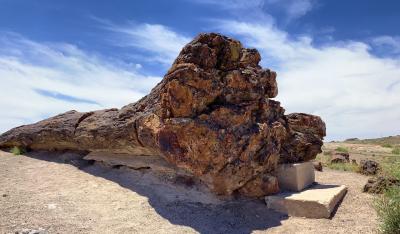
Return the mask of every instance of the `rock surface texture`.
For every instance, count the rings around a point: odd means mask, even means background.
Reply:
[[[359,169],[361,174],[368,175],[376,175],[378,171],[380,168],[380,166],[378,162],[371,160],[361,160],[359,164]]]
[[[137,102],[118,109],[99,110],[85,113],[70,111],[36,123],[15,128],[0,136],[0,147],[4,148],[16,146],[32,150],[79,150],[89,152],[97,151],[135,155],[161,156],[174,165],[191,173],[202,181],[216,194],[229,195],[235,192],[247,196],[261,196],[278,192],[279,188],[274,174],[278,163],[292,163],[312,160],[321,150],[322,140],[325,135],[325,123],[317,116],[298,113],[286,115],[279,102],[271,99],[277,96],[278,92],[275,72],[262,68],[259,64],[261,57],[257,50],[244,48],[239,41],[215,33],[201,34],[184,47],[163,79],[149,94]]]
[[[349,163],[350,161],[350,157],[348,153],[340,152],[336,152],[331,158],[331,163]]]
[[[323,170],[323,166],[321,162],[317,161],[315,162],[313,162],[314,169],[317,171],[318,171],[322,172]]]
[[[363,189],[363,192],[378,194],[382,194],[383,193],[388,189],[394,186],[400,186],[400,181],[394,178],[386,178],[382,176],[377,176],[379,177],[373,177],[369,179],[368,180]]]

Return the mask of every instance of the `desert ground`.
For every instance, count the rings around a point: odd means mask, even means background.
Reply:
[[[186,184],[153,175],[150,170],[133,170],[125,167],[113,168],[97,163],[73,165],[65,163],[51,155],[42,154],[30,155],[14,155],[0,150],[0,233],[13,233],[37,229],[43,233],[376,233],[377,217],[372,204],[373,196],[362,192],[362,188],[369,177],[351,172],[336,171],[325,168],[323,172],[316,172],[316,182],[328,184],[343,184],[349,187],[347,194],[331,219],[311,219],[291,217],[267,209],[262,200],[218,199],[211,195],[202,193]]]
[[[358,162],[363,159],[367,159],[376,161],[381,163],[385,163],[397,161],[400,159],[400,156],[392,153],[393,149],[400,146],[400,136],[395,136],[395,140],[389,141],[382,141],[382,142],[378,139],[374,141],[354,141],[334,142],[324,143],[323,150],[325,152],[333,152],[339,148],[346,149],[350,155],[350,159],[354,159]],[[323,154],[319,155],[323,157]]]

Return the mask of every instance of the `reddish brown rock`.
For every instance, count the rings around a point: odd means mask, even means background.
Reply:
[[[244,186],[239,189],[240,194],[247,196],[256,197],[260,197],[277,193],[280,191],[279,187],[278,180],[275,176],[271,176],[265,175],[264,176],[260,176],[253,180],[249,182]]]
[[[321,162],[317,161],[315,162],[313,162],[314,169],[317,171],[318,171],[322,172],[323,170],[323,166]]]
[[[393,178],[388,178],[381,176],[377,176],[379,177],[373,177],[368,179],[368,182],[364,185],[363,190],[363,192],[378,194],[382,194],[383,193],[388,189],[395,186],[400,186],[400,180]]]
[[[344,152],[335,152],[335,154],[331,156],[331,163],[349,163],[350,161],[349,154]]]
[[[295,113],[284,116],[288,126],[287,131],[288,135],[282,146],[281,152],[280,163],[292,163],[311,160],[315,158],[317,154],[322,152],[321,148],[323,144],[322,139],[326,135],[325,124],[320,117],[306,114],[302,113]]]
[[[380,169],[380,165],[376,161],[370,160],[364,160],[364,159],[360,161],[359,166],[359,170],[361,174],[368,175],[375,175],[377,174],[379,169]]]
[[[98,151],[139,155],[159,155],[171,163],[186,170],[202,180],[214,193],[228,195],[236,191],[247,196],[260,196],[277,192],[279,188],[273,173],[278,163],[300,162],[314,159],[317,154],[321,152],[322,139],[325,135],[325,124],[319,117],[300,113],[285,115],[280,103],[270,99],[276,97],[278,93],[275,72],[262,68],[258,64],[261,58],[257,50],[244,48],[239,41],[217,34],[211,33],[198,35],[192,42],[185,46],[161,82],[146,96],[137,102],[126,106],[119,110],[113,109],[82,113],[71,111],[31,125],[22,126],[11,130],[0,136],[0,147],[20,146],[29,149]]]

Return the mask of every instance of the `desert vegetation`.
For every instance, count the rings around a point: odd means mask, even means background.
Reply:
[[[337,152],[342,152],[347,153],[349,151],[348,148],[340,146],[335,149]]]
[[[391,150],[392,154],[400,155],[400,147],[396,146],[398,147],[393,148],[392,152]]]
[[[400,186],[394,186],[389,188],[381,195],[376,198],[375,203],[375,207],[377,211],[379,217],[380,223],[379,230],[383,233],[400,233]],[[400,180],[400,162],[392,164],[386,164],[383,168],[383,173],[390,177]]]
[[[327,163],[326,166],[327,167],[331,169],[337,170],[344,171],[358,172],[359,170],[358,165],[350,163]]]
[[[11,153],[15,155],[20,155],[26,152],[21,148],[16,146],[15,146],[11,148],[10,153]]]
[[[392,136],[375,139],[360,140],[356,138],[350,139],[343,142],[331,142],[324,145],[322,153],[318,155],[316,159],[322,163],[326,167],[334,170],[343,171],[358,173],[362,172],[359,165],[362,160],[372,160],[375,162],[379,163],[379,169],[375,177],[379,177],[389,179],[393,181],[400,181],[400,136]],[[396,185],[385,188],[381,194],[375,195],[374,206],[377,212],[379,221],[379,232],[384,233],[400,233],[400,187]],[[332,162],[332,158],[338,153],[344,154],[343,153],[349,154],[349,160],[341,162]]]

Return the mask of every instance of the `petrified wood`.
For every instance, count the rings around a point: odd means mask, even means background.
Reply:
[[[278,163],[301,162],[313,159],[321,150],[322,140],[325,135],[325,123],[317,116],[298,113],[286,115],[279,102],[271,99],[276,97],[278,93],[276,73],[259,65],[261,57],[257,50],[244,48],[239,41],[214,33],[199,35],[184,47],[163,79],[149,94],[137,102],[118,109],[110,109],[83,113],[75,111],[70,111],[36,123],[15,128],[0,136],[0,147],[4,148],[16,146],[34,150],[83,150],[88,152],[101,151],[116,153],[128,153],[132,155],[159,155],[178,167],[186,170],[201,180],[213,191],[218,194],[228,195],[235,192],[248,196],[261,196],[278,192],[279,188],[274,173]]]

